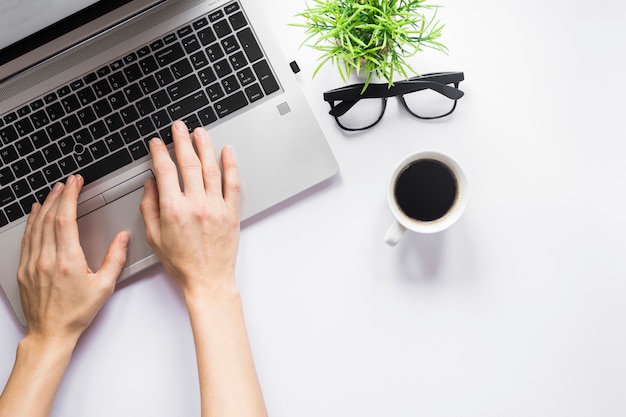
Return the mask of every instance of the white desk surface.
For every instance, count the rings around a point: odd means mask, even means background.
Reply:
[[[623,194],[626,173],[626,95],[624,46],[626,6],[618,1],[575,2],[562,0],[533,3],[514,1],[444,1],[439,15],[446,24],[444,36],[450,55],[426,52],[411,61],[419,72],[462,70],[467,78],[460,86],[466,93],[451,118],[432,123],[413,120],[391,99],[382,123],[364,134],[346,135],[335,126],[321,92],[343,85],[334,68],[326,68],[312,81],[316,55],[309,49],[298,49],[302,30],[288,26],[305,1],[271,0],[266,3],[287,58],[296,59],[302,68],[299,79],[342,169],[339,177],[243,226],[238,273],[255,360],[271,417],[361,416],[497,417],[532,416],[626,416],[626,199]],[[171,417],[199,415],[199,397],[193,344],[183,299],[158,265],[115,294],[80,343],[58,395],[53,416]],[[427,148],[448,152],[462,164],[470,182],[470,203],[462,219],[447,232],[429,236],[409,235],[394,249],[383,244],[383,236],[392,219],[385,198],[387,180],[397,162],[408,153]],[[8,378],[18,340],[23,336],[4,301],[0,303],[0,386]]]

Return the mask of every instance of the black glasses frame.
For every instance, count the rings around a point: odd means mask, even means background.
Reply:
[[[348,131],[359,131],[369,129],[378,123],[382,118],[386,109],[387,98],[397,96],[405,110],[415,117],[426,120],[437,119],[447,116],[455,110],[457,102],[465,93],[457,88],[464,79],[464,72],[441,72],[425,74],[396,82],[390,86],[385,83],[369,83],[366,88],[364,83],[349,85],[328,91],[323,94],[324,100],[328,102],[331,108],[329,114],[333,116],[340,127]],[[418,115],[411,110],[404,99],[404,95],[427,89],[432,90],[445,96],[454,101],[452,108],[445,114],[427,117]],[[347,112],[362,99],[373,99],[383,99],[382,111],[378,119],[370,125],[360,128],[350,128],[341,124],[339,118]]]

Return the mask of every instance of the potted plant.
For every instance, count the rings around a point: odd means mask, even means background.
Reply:
[[[426,47],[443,52],[448,50],[439,40],[444,25],[436,18],[437,9],[441,6],[428,4],[426,0],[313,0],[312,6],[307,4],[306,10],[296,15],[304,19],[304,23],[298,23],[293,26],[305,27],[308,35],[303,44],[311,47],[321,53],[319,66],[314,70],[313,77],[328,61],[336,66],[343,80],[347,81],[351,74],[364,75],[366,87],[373,76],[386,80],[391,86],[395,72],[408,79],[407,71],[417,74],[406,60]]]

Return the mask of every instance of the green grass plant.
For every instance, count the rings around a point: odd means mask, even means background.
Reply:
[[[408,79],[408,72],[417,74],[406,60],[427,47],[446,53],[448,48],[439,41],[444,26],[437,18],[438,5],[427,4],[427,0],[313,0],[304,11],[295,15],[304,19],[304,23],[296,23],[292,26],[304,27],[308,35],[302,44],[321,52],[320,63],[313,73],[314,77],[323,66],[329,62],[336,66],[343,80],[347,81],[353,73],[366,76],[366,86],[374,75],[392,85],[395,72]]]

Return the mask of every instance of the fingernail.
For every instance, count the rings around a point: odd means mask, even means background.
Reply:
[[[228,156],[232,158],[234,158],[234,150],[231,145],[227,145],[226,147],[225,145],[225,150]]]
[[[161,139],[156,137],[152,139],[151,140],[150,142],[159,145],[157,144],[161,144],[163,143]]]
[[[75,181],[75,177],[74,175],[70,175],[67,180],[66,183],[68,185],[72,185]]]
[[[62,190],[65,184],[58,182],[53,187],[52,191],[54,192],[58,192]]]
[[[130,236],[128,232],[125,231],[121,233],[119,237],[120,243],[125,247],[127,247],[130,239]]]
[[[174,124],[174,128],[177,130],[182,131],[186,131],[188,130],[186,125],[181,121],[175,121]]]

